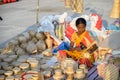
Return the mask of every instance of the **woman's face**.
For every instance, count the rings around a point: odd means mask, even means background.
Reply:
[[[78,26],[77,24],[78,33],[83,33],[84,32],[86,27],[85,24],[79,24]]]

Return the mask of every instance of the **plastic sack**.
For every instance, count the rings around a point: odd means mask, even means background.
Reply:
[[[84,20],[89,20],[89,16],[87,15],[82,15],[79,17],[86,19]]]
[[[116,19],[113,23],[114,25],[120,28],[120,18]]]
[[[57,62],[58,62],[57,57],[53,56],[53,57],[49,59],[51,60],[47,60],[46,63],[48,66],[52,66],[53,65]]]
[[[53,20],[53,21],[57,21],[59,24],[59,19],[60,15],[54,15]]]
[[[102,26],[102,21],[101,17],[97,14],[90,14],[91,27],[91,28],[95,27],[96,29],[101,30]]]
[[[107,29],[108,30],[120,30],[120,27],[116,26],[113,24],[112,24],[108,26]]]
[[[59,23],[64,23],[65,22],[65,18],[66,18],[68,14],[65,12],[59,16]]]
[[[39,24],[42,25],[38,28],[38,32],[42,31],[45,32],[50,32],[50,34],[54,34],[54,25],[52,23],[53,16],[44,16],[40,21],[39,19]]]
[[[73,19],[69,16],[65,18],[65,23],[70,23],[72,20]]]
[[[53,51],[51,52],[55,53],[60,50],[68,50],[70,46],[69,45],[67,42],[62,42],[57,48],[53,49]]]

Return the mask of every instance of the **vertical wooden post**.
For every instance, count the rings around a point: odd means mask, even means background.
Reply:
[[[36,17],[36,22],[37,32],[38,30],[39,24],[38,20],[39,16],[39,2],[41,1],[37,0],[37,4]]]

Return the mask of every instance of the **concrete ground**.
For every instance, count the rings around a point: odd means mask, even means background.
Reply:
[[[0,5],[0,15],[3,19],[3,21],[0,21],[0,47],[6,46],[5,45],[4,43],[8,41],[12,38],[16,36],[24,31],[30,27],[34,24],[36,23],[36,14],[37,0],[19,0],[19,2],[10,3],[2,5]],[[96,11],[101,15],[102,19],[106,20],[108,23],[108,24],[112,23],[114,19],[110,18],[109,15],[112,8],[113,0],[84,0],[84,12],[81,14],[88,14],[92,13]],[[40,18],[44,16],[49,15],[62,14],[64,12],[68,12],[68,16],[69,14],[70,16],[74,14],[71,9],[67,8],[65,8],[64,4],[64,0],[40,0],[40,9],[39,16]]]

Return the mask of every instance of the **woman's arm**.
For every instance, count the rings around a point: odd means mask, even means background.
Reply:
[[[70,49],[68,50],[72,51],[77,50],[77,51],[81,51],[81,48],[76,46],[75,44],[74,46],[74,42],[71,41],[70,45]]]
[[[71,41],[70,43],[70,47],[69,50],[72,51],[73,51],[74,42]]]

